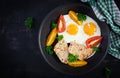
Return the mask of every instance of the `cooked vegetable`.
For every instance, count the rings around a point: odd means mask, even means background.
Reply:
[[[101,36],[95,36],[93,37],[92,37],[87,40],[86,39],[86,44],[87,48],[92,48],[96,46],[101,42],[102,38]]]
[[[105,72],[106,78],[110,78],[111,70],[107,67],[105,67]]]
[[[29,18],[26,18],[24,22],[25,23],[25,27],[26,25],[30,30],[32,28],[33,24],[33,18],[31,17],[27,17]]]
[[[52,55],[54,52],[52,48],[52,46],[46,46],[46,48],[45,49],[48,54]]]
[[[53,22],[52,21],[52,26],[50,27],[54,28],[57,27],[57,23]]]
[[[93,47],[94,52],[95,51],[99,51],[99,47],[95,47],[97,46]]]
[[[57,40],[59,41],[63,39],[63,35],[58,35]]]
[[[87,61],[83,60],[77,60],[79,61],[72,62],[68,62],[68,65],[74,67],[81,67],[87,65]]]
[[[60,33],[65,31],[66,27],[65,23],[65,19],[64,19],[63,15],[60,15],[59,19],[58,20],[58,26],[57,31]]]
[[[75,55],[75,57],[73,54],[69,53],[68,58],[69,63],[70,62],[74,62],[78,60],[78,56]]]
[[[70,10],[68,14],[72,20],[76,22],[78,25],[82,25],[82,21],[79,21],[78,18],[77,14],[73,11]]]
[[[78,13],[78,20],[80,21],[84,21],[88,18],[85,17],[87,16],[81,13]]]
[[[49,34],[46,41],[46,46],[51,46],[55,40],[56,38],[57,33],[57,29],[56,28],[52,29],[52,30]]]

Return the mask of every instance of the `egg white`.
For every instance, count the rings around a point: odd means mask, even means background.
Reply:
[[[101,34],[100,28],[97,23],[97,22],[90,17],[88,15],[86,21],[83,21],[83,24],[80,26],[69,17],[69,15],[64,15],[64,17],[66,25],[66,30],[64,32],[60,33],[57,34],[59,35],[63,35],[63,39],[68,43],[70,43],[72,41],[76,41],[78,43],[85,45],[85,41],[89,38],[93,36],[100,36]],[[84,33],[84,29],[83,29],[85,24],[90,22],[92,22],[96,25],[97,31],[93,34],[95,35],[90,36]],[[75,35],[71,35],[67,32],[67,28],[69,24],[75,24],[78,28],[78,33]]]

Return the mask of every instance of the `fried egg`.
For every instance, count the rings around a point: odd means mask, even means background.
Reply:
[[[85,41],[89,38],[93,36],[100,36],[101,34],[100,29],[96,21],[91,18],[92,17],[86,16],[87,18],[85,21],[84,20],[82,25],[79,25],[70,18],[69,15],[64,15],[64,17],[66,25],[66,30],[64,32],[60,33],[57,34],[59,35],[63,35],[63,39],[68,43],[70,43],[72,41],[76,41],[77,43],[84,44],[85,46]]]

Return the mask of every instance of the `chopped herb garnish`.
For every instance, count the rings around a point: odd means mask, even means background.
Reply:
[[[48,54],[52,55],[54,52],[52,49],[52,46],[46,46],[46,48],[45,49]]]
[[[53,22],[52,21],[52,26],[50,27],[54,28],[57,27],[57,23]]]
[[[78,13],[78,20],[80,21],[84,21],[88,18],[85,17],[87,16],[81,13]]]
[[[93,47],[93,50],[96,51],[96,52],[100,50],[99,47],[95,47],[97,46]]]
[[[70,62],[74,62],[78,60],[78,56],[76,55],[74,56],[73,54],[69,53],[68,58],[69,63]]]
[[[107,67],[105,67],[105,74],[106,78],[110,78],[111,70]]]
[[[63,35],[58,35],[57,38],[58,42],[59,41],[63,39]]]
[[[31,17],[27,17],[29,18],[26,18],[24,22],[25,23],[25,27],[26,25],[30,30],[32,28],[33,24],[33,18]]]

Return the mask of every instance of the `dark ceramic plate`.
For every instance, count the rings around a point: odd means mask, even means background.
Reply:
[[[79,75],[84,74],[92,70],[98,66],[103,60],[105,57],[107,53],[107,49],[109,44],[109,29],[106,23],[99,21],[96,17],[93,11],[89,6],[79,3],[77,4],[72,4],[58,7],[51,11],[45,18],[42,22],[40,27],[39,36],[39,46],[42,54],[44,58],[50,66],[54,68],[56,70],[63,73],[69,74],[73,74],[77,75],[77,74]],[[54,54],[55,55],[50,55],[45,52],[45,44],[47,36],[49,33],[51,29],[50,30],[51,22],[53,21],[57,21],[57,20],[61,13],[62,14],[67,14],[69,10],[74,10],[76,12],[82,12],[82,13],[87,15],[94,19],[98,24],[100,26],[102,37],[103,35],[103,39],[100,46],[100,51],[96,53],[95,54],[95,55],[88,59],[87,60],[88,64],[86,66],[82,67],[76,67],[78,68],[71,67],[60,62],[56,55]]]

